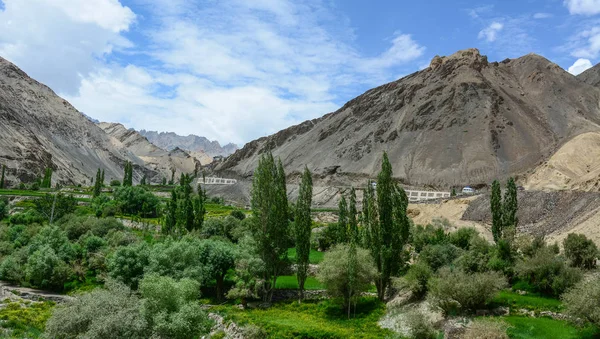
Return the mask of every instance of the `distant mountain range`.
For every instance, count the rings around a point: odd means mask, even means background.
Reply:
[[[162,132],[142,130],[138,132],[152,143],[166,150],[171,150],[178,148],[195,152],[203,152],[212,157],[219,156],[228,156],[233,153],[238,149],[237,145],[230,143],[223,146],[222,147],[218,141],[211,141],[204,137],[195,135],[181,136],[172,132]]]

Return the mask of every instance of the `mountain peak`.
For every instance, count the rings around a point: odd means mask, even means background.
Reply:
[[[446,69],[450,67],[453,68],[457,68],[461,66],[466,66],[470,67],[479,71],[484,67],[488,66],[488,61],[487,56],[481,54],[479,50],[475,48],[468,48],[470,49],[461,50],[449,56],[442,57],[437,55],[433,58],[430,64],[430,69],[434,71],[441,68]]]

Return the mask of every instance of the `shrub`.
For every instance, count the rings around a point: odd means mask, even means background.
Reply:
[[[599,254],[598,249],[594,242],[582,234],[575,234],[571,233],[564,239],[563,244],[565,256],[569,260],[569,264],[574,267],[578,267],[584,269],[591,269],[596,267],[596,260]]]
[[[558,296],[581,280],[582,276],[582,272],[576,268],[568,267],[563,258],[554,254],[550,248],[545,248],[537,252],[533,257],[525,259],[517,263],[515,270],[518,277],[527,282],[538,292],[549,295]]]
[[[137,289],[139,282],[143,277],[145,268],[148,264],[150,252],[148,247],[145,243],[141,243],[122,247],[119,247],[108,260],[108,265],[109,275],[114,279],[134,289]]]
[[[144,187],[140,186],[128,186],[124,187],[115,188],[113,195],[115,200],[118,204],[122,212],[131,215],[139,215],[143,217],[156,217],[158,212],[159,200],[155,195]]]
[[[117,180],[118,179],[114,179],[110,181],[110,186],[113,187],[117,187],[121,186],[121,181]]]
[[[438,244],[434,245],[429,245],[425,246],[419,255],[418,260],[426,264],[430,267],[435,271],[442,267],[451,263],[457,258],[459,257],[462,251],[457,247],[453,245],[449,244]]]
[[[492,247],[486,240],[479,236],[471,237],[469,248],[466,252],[455,261],[456,265],[468,273],[483,272],[488,270],[488,264],[490,260],[490,256],[492,251]]]
[[[336,239],[337,235],[336,231],[337,223],[336,223],[316,229],[313,229],[311,233],[311,248],[323,251],[327,250],[336,243]]]
[[[151,337],[162,338],[183,339],[201,337],[199,335],[209,333],[212,323],[197,301],[199,296],[200,284],[192,279],[184,279],[177,281],[171,278],[154,275],[147,275],[140,283],[139,289],[143,299],[141,310],[152,330]]]
[[[242,219],[243,221],[246,217],[246,215],[243,211],[239,210],[234,210],[229,214],[233,217],[241,221]]]
[[[51,338],[122,338],[142,339],[150,337],[147,320],[141,315],[141,301],[130,289],[119,283],[109,280],[103,288],[99,288],[87,293],[80,295],[63,305],[57,306],[46,325],[46,337]]]
[[[417,263],[410,266],[404,278],[406,285],[410,290],[415,298],[420,298],[424,297],[427,291],[427,285],[429,280],[433,273],[432,269],[424,263]]]
[[[18,283],[22,281],[24,277],[23,272],[23,268],[20,262],[16,257],[11,255],[4,258],[0,264],[0,279],[3,280],[15,283]]]
[[[406,312],[405,319],[406,325],[409,331],[409,338],[418,339],[434,339],[437,337],[437,333],[434,328],[431,322],[425,315],[418,311],[413,311]]]
[[[29,248],[29,252],[32,253],[42,247],[47,246],[51,248],[54,252],[57,255],[64,261],[69,261],[75,256],[75,252],[65,232],[61,230],[58,226],[45,226],[31,240]]]
[[[171,277],[177,280],[184,278],[189,278],[200,282],[204,281],[203,266],[200,253],[200,240],[193,238],[185,238],[179,241],[169,240],[165,242],[154,245],[150,253],[145,273],[155,273],[159,275]]]
[[[324,258],[319,267],[318,278],[325,286],[331,296],[336,297],[342,297],[344,300],[344,306],[348,306],[351,299],[362,292],[367,290],[375,277],[376,271],[372,258],[367,250],[360,248],[356,248],[356,261],[354,281],[350,281],[351,279],[349,260],[349,245],[341,244],[336,246],[329,252],[325,254]]]
[[[42,223],[45,221],[47,221],[46,218],[41,215],[34,210],[30,209],[23,212],[14,214],[9,217],[9,223],[13,225],[30,225],[36,223]]]
[[[70,276],[71,272],[70,268],[55,252],[49,245],[44,245],[32,254],[27,261],[25,269],[25,280],[30,283],[33,287],[42,288],[49,288],[58,290],[62,290],[64,284]]]
[[[581,282],[564,294],[561,297],[567,312],[571,315],[578,318],[584,319],[596,325],[600,325],[600,280],[596,278],[591,280]]]
[[[435,227],[430,224],[424,227],[420,225],[415,226],[411,230],[411,242],[414,248],[417,253],[421,252],[427,245],[436,245],[444,243],[447,241],[446,235],[444,229],[441,227]]]
[[[508,339],[509,337],[506,332],[509,327],[506,323],[497,320],[479,319],[475,319],[469,326],[461,338],[464,339]]]
[[[470,274],[457,269],[442,268],[435,276],[430,279],[428,286],[429,291],[428,296],[432,304],[440,308],[445,314],[462,313],[475,310],[479,308],[483,307],[491,301],[498,291],[507,286],[506,278],[501,274],[497,272],[474,273]]]
[[[8,214],[8,204],[2,199],[0,199],[0,220],[4,219]]]
[[[473,228],[461,228],[456,231],[448,234],[448,241],[455,246],[464,250],[469,250],[473,237],[479,237],[479,234],[477,230]]]

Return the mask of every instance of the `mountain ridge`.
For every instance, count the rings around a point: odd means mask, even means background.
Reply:
[[[190,134],[186,136],[182,136],[172,132],[166,132],[148,131],[143,129],[138,132],[143,136],[146,137],[149,141],[158,146],[165,149],[170,150],[174,149],[178,147],[187,151],[200,152],[204,152],[212,157],[219,156],[228,156],[233,153],[238,149],[237,145],[230,143],[223,146],[222,147],[218,141],[211,141],[205,137]]]

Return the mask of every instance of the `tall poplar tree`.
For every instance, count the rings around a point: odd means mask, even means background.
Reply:
[[[343,194],[339,204],[339,208],[337,228],[337,243],[348,243],[348,211],[347,200]]]
[[[366,233],[367,245],[374,259],[377,269],[378,275],[376,279],[376,286],[379,299],[384,300],[387,288],[390,284],[392,276],[398,273],[401,266],[402,251],[404,243],[403,239],[406,232],[405,227],[406,210],[404,206],[406,195],[402,196],[403,192],[392,180],[393,172],[387,155],[384,151],[381,171],[378,176],[376,191],[376,201],[378,217],[377,222],[370,221],[367,225]],[[369,214],[371,214],[372,206],[369,206]]]
[[[268,152],[262,155],[257,168],[254,173],[251,200],[252,210],[256,220],[254,235],[259,256],[265,264],[265,268],[263,272],[263,297],[265,301],[271,301],[273,290],[287,256],[287,240],[288,228],[287,211],[288,207],[285,183],[285,174],[281,165],[276,165],[272,154]],[[282,220],[285,214],[287,220]]]
[[[312,191],[312,175],[306,166],[305,168],[299,190],[299,194],[295,210],[295,234],[296,256],[297,277],[300,294],[299,301],[304,300],[304,287],[307,275],[309,264],[311,229],[312,222],[311,217]]]
[[[104,169],[102,169],[101,174],[101,179],[100,177],[101,181],[100,179],[101,183],[101,187],[104,187],[105,179],[105,173]]]
[[[93,197],[96,197],[100,195],[101,193],[102,182],[101,181],[101,170],[99,169],[98,168],[97,173],[95,179],[93,191]]]
[[[194,229],[201,230],[204,222],[206,211],[205,205],[206,199],[206,194],[200,184],[197,188],[198,192],[198,195],[194,201]]]
[[[496,243],[502,238],[502,226],[503,222],[502,217],[503,213],[502,209],[501,192],[500,184],[496,179],[492,184],[492,188],[490,200],[491,205],[492,223],[492,230],[493,238]]]
[[[503,220],[502,225],[503,229],[511,227],[516,227],[518,223],[518,219],[516,215],[518,210],[517,189],[516,184],[514,178],[510,177],[507,182],[506,186],[506,190],[504,194],[502,217]]]
[[[2,169],[0,177],[0,189],[4,189],[5,187],[5,177],[6,165],[3,164],[2,167]]]
[[[352,243],[358,244],[359,235],[358,230],[357,212],[356,201],[356,193],[354,187],[351,188],[350,197],[348,211],[348,240]]]
[[[162,230],[164,234],[173,234],[175,231],[177,223],[177,213],[178,203],[177,194],[174,188],[171,192],[171,198],[167,204],[167,209],[165,217],[164,226]]]

